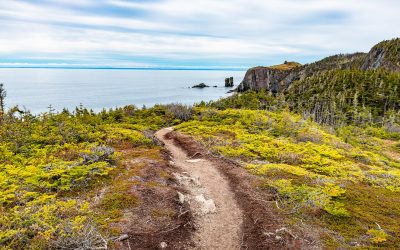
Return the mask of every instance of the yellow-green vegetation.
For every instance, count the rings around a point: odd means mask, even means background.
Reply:
[[[177,114],[169,111],[175,106],[156,106],[150,109],[137,109],[131,105],[120,109],[101,112],[97,114],[83,108],[78,108],[72,113],[66,110],[58,114],[54,114],[52,109],[47,113],[35,115],[14,108],[0,116],[0,249],[30,249],[65,248],[69,249],[102,246],[109,239],[103,236],[113,235],[111,224],[122,219],[124,209],[135,206],[141,202],[136,193],[132,192],[133,179],[129,182],[129,178],[140,178],[138,171],[146,165],[146,159],[161,159],[160,149],[153,141],[150,131],[179,121]],[[140,157],[142,164],[131,163],[128,167],[122,163],[124,159],[131,160]],[[183,105],[180,110],[187,110]]]
[[[285,62],[285,63],[278,65],[270,66],[269,68],[280,70],[289,70],[302,66],[300,63],[294,62]]]
[[[180,131],[198,138],[214,152],[234,159],[240,163],[250,172],[262,179],[264,188],[274,188],[279,195],[278,206],[284,209],[295,218],[313,224],[320,233],[328,248],[336,248],[354,246],[396,248],[400,246],[400,173],[400,152],[398,147],[400,136],[400,131],[387,127],[366,127],[344,126],[337,129],[325,128],[311,121],[305,119],[286,110],[276,112],[261,110],[231,109],[219,110],[202,106],[197,108],[195,117],[190,121],[176,126]]]

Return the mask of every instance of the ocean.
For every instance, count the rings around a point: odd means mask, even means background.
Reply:
[[[0,68],[0,83],[4,84],[7,92],[6,105],[10,107],[18,105],[27,109],[36,114],[47,111],[50,105],[57,111],[67,108],[71,110],[80,105],[96,111],[132,104],[140,108],[144,105],[148,107],[158,104],[179,103],[190,105],[202,101],[216,100],[220,98],[228,96],[227,92],[233,88],[224,88],[224,81],[225,77],[234,77],[235,87],[239,84],[245,75],[245,71],[193,70],[148,70],[114,69],[60,69],[38,68]],[[195,84],[204,82],[211,88],[198,89],[190,88]],[[214,85],[219,86],[214,89]]]

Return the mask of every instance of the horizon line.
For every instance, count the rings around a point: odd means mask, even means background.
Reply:
[[[81,69],[104,70],[200,70],[212,70],[216,71],[220,70],[237,71],[244,71],[251,67],[243,67],[235,68],[231,67],[213,68],[211,67],[207,68],[185,67],[130,67],[98,67],[92,66],[94,67],[86,66],[0,66],[0,69]]]

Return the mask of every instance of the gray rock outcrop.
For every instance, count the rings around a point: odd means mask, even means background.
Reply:
[[[288,84],[299,78],[299,70],[282,70],[269,67],[256,67],[248,70],[242,82],[236,90],[239,92],[243,92],[247,90],[252,90],[259,91],[264,89],[273,93],[277,93],[282,91],[287,88]]]
[[[234,78],[232,77],[228,77],[230,78],[225,78],[225,87],[233,87],[234,85]]]
[[[192,86],[192,88],[203,88],[210,87],[204,83],[202,83]]]
[[[361,69],[366,70],[373,70],[381,68],[391,71],[395,71],[400,72],[400,38],[382,42],[374,46],[370,51],[366,57],[366,59],[362,65]]]

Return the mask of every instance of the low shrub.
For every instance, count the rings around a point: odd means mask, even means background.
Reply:
[[[366,127],[346,126],[335,129],[322,127],[311,121],[302,118],[285,110],[277,112],[261,110],[230,109],[216,110],[217,109],[197,108],[197,118],[179,125],[176,129],[191,135],[204,142],[213,152],[233,159],[244,165],[249,172],[259,176],[263,187],[274,188],[280,197],[277,201],[280,207],[290,214],[290,220],[307,221],[317,227],[326,227],[339,237],[325,239],[330,245],[349,246],[342,239],[349,239],[365,238],[366,229],[377,221],[392,234],[400,234],[400,227],[393,222],[400,217],[400,212],[397,207],[399,201],[400,179],[397,140],[394,133],[383,127]],[[371,232],[372,235],[377,233],[377,237],[371,236],[372,243],[381,245],[389,249],[400,242],[389,237],[386,241],[382,241],[384,231]]]

